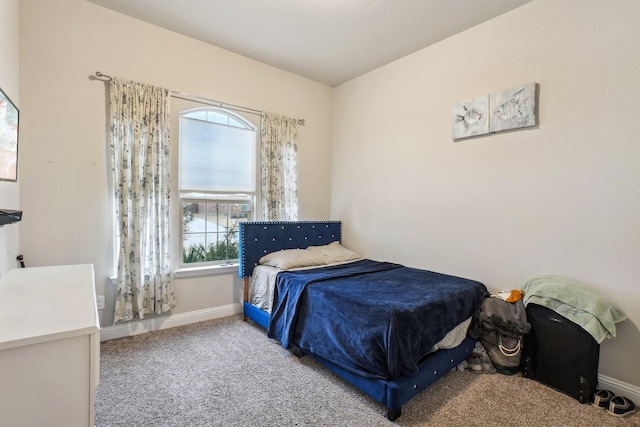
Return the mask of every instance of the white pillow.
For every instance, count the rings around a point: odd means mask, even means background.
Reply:
[[[307,250],[322,255],[325,259],[325,264],[350,261],[360,259],[362,258],[360,254],[342,246],[339,241],[335,241],[327,245],[321,246],[311,246],[307,248]]]
[[[314,266],[325,265],[326,261],[322,255],[305,249],[288,249],[270,253],[259,259],[259,264],[270,266],[285,270],[295,268]]]

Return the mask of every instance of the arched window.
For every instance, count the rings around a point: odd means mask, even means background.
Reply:
[[[221,264],[236,262],[238,258],[238,222],[253,219],[256,193],[256,148],[257,134],[255,126],[237,114],[222,108],[207,107],[180,112],[179,129],[179,193],[182,210],[181,239],[184,264],[202,263]]]

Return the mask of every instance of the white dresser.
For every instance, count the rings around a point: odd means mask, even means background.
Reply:
[[[64,266],[28,268],[12,270],[0,279],[0,425],[5,426],[89,427],[94,425],[94,405],[95,389],[99,381],[99,363],[100,329],[96,301],[93,265],[72,265]]]

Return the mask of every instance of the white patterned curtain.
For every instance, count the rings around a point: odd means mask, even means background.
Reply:
[[[297,120],[271,113],[262,113],[261,126],[261,161],[262,183],[261,191],[263,218],[267,220],[289,220],[293,221],[298,219],[297,165]]]
[[[142,318],[148,313],[163,313],[175,307],[175,294],[171,283],[169,225],[169,144],[170,138],[169,115],[169,90],[115,78],[110,82],[111,146],[119,242],[117,265],[117,289],[114,321]]]

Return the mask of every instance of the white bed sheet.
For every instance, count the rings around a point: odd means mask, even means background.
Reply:
[[[251,278],[249,289],[249,302],[258,308],[271,314],[274,289],[277,274],[282,270],[278,268],[269,266],[259,265],[254,268]]]
[[[251,277],[249,289],[249,302],[267,313],[271,313],[273,297],[277,273],[285,270],[275,267],[264,265],[257,265],[254,269]],[[355,262],[360,259],[352,260],[328,264],[294,268],[288,269],[285,271],[295,271],[318,268]]]

